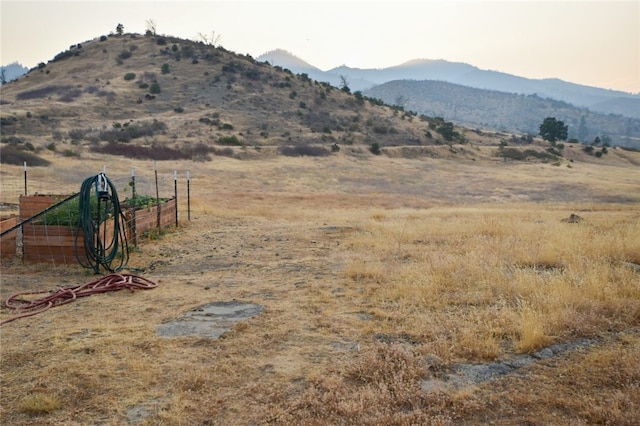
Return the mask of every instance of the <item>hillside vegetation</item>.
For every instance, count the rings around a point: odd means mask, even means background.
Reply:
[[[273,155],[302,156],[328,156],[339,152],[355,155],[387,154],[393,156],[420,157],[424,156],[441,157],[464,151],[450,148],[454,144],[497,147],[506,140],[518,141],[521,136],[459,127],[445,117],[419,115],[400,106],[391,106],[379,100],[311,80],[306,74],[294,75],[291,71],[227,51],[221,47],[170,37],[126,34],[105,36],[72,46],[47,63],[43,63],[18,80],[3,86],[1,128],[5,158],[15,158],[15,150],[36,153],[46,149],[68,157],[81,157],[90,153],[106,153],[142,159],[169,160],[183,159],[208,160],[217,155],[238,158],[258,158]],[[528,136],[529,149],[544,151],[549,146]],[[478,151],[472,157],[491,157],[496,151]]]
[[[101,38],[73,46],[2,89],[2,142],[36,148],[66,145],[69,155],[82,153],[83,149],[128,154],[133,157],[146,155],[143,146],[180,150],[193,158],[216,154],[244,157],[266,155],[279,151],[293,155],[327,155],[343,147],[351,147],[358,152],[374,143],[381,147],[430,144],[437,140],[426,137],[427,123],[410,114],[311,80],[306,75],[300,75],[226,51],[222,48],[169,37],[148,37],[132,34]],[[117,146],[133,142],[139,148]]]

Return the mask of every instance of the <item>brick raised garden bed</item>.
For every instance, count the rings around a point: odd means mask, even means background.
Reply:
[[[77,264],[76,245],[82,261],[86,263],[84,255],[83,240],[81,233],[76,242],[76,233],[79,232],[75,226],[65,225],[40,224],[36,221],[23,225],[23,261],[34,263]],[[158,206],[154,205],[137,208],[135,214],[135,226],[138,243],[142,236],[158,228],[164,229],[175,226],[176,211],[177,207],[175,198],[167,201],[160,203],[160,214],[158,214]],[[20,201],[20,210],[21,220],[25,220],[65,198],[65,196],[41,195],[21,196]],[[133,217],[135,213],[130,209],[124,212],[125,219],[124,230],[130,246],[134,241]],[[113,222],[109,220],[105,241],[109,241],[113,233]]]
[[[1,237],[0,244],[0,257],[4,258],[8,258],[16,255],[16,250],[17,230],[15,230]],[[11,217],[0,220],[0,233],[13,227],[17,224],[17,219],[16,215]]]
[[[47,263],[73,265],[78,263],[78,259],[76,256],[76,243],[78,245],[78,254],[84,265],[88,263],[84,253],[82,233],[81,232],[76,242],[76,237],[77,229],[63,225],[43,225],[25,224],[23,227],[23,261],[30,263]],[[113,233],[113,223],[109,222],[107,226],[106,235],[107,239],[112,237]]]

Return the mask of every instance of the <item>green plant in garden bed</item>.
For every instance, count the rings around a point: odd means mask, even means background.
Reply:
[[[168,198],[158,198],[151,196],[147,195],[135,196],[135,205],[136,209],[150,208],[155,206],[159,203],[162,204],[168,201]],[[134,207],[134,200],[130,198],[126,198],[121,204],[122,210],[130,209]]]
[[[73,227],[75,228],[78,224],[80,215],[79,202],[79,198],[74,198],[50,211],[33,222],[37,225],[55,225]],[[141,196],[136,196],[135,201],[136,210],[155,207],[159,203],[161,204],[167,202],[169,198],[157,198],[146,195]],[[99,206],[97,197],[92,196],[90,200],[91,217],[95,218],[100,214],[101,222],[105,221],[108,217],[107,212],[104,211],[104,204]],[[133,199],[129,198],[120,203],[121,210],[133,209]],[[98,208],[102,209],[98,214]]]
[[[34,224],[39,225],[53,225],[75,227],[78,225],[80,214],[80,199],[76,197],[57,207],[48,212],[35,221]],[[98,201],[96,197],[92,197],[90,201],[91,217],[98,217]],[[101,222],[107,219],[107,212],[104,211],[104,207],[101,207],[100,215],[101,219],[100,222]]]

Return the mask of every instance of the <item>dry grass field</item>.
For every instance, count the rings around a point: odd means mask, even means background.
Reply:
[[[408,159],[387,156],[275,157],[256,161],[225,158],[205,163],[177,162],[159,164],[161,169],[192,170],[192,221],[187,221],[182,197],[179,228],[142,244],[132,254],[127,270],[159,283],[154,290],[100,294],[1,326],[1,423],[9,425],[111,425],[398,424],[603,424],[632,425],[640,423],[640,211],[638,153],[613,150],[605,162],[574,161],[571,168],[539,163],[510,164],[477,155],[480,160]],[[264,306],[263,312],[234,326],[219,339],[158,336],[157,327],[203,304],[224,301],[240,301]],[[3,261],[0,293],[3,299],[17,292],[73,286],[96,279],[88,270]],[[52,167],[33,171],[33,181],[62,169],[99,170],[105,163],[111,177],[126,176],[137,162],[97,156],[76,160],[50,154]],[[481,382],[454,380],[459,367],[509,364],[520,367]],[[3,181],[22,176],[20,167],[3,165]],[[76,191],[81,181],[63,181],[64,190]],[[573,213],[583,218],[577,224],[565,221]],[[533,362],[516,364],[528,354],[536,354]],[[3,306],[0,320],[13,314]]]

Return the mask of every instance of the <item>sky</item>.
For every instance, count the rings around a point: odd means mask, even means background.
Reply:
[[[255,57],[275,49],[283,49],[323,70],[345,65],[356,68],[382,68],[401,64],[414,59],[439,59],[470,64],[482,69],[498,71],[529,78],[557,78],[579,84],[640,94],[640,0],[628,1],[603,0],[525,1],[454,0],[392,1],[349,0],[247,1],[188,0],[122,1],[0,0],[0,64],[6,65],[15,61],[30,68],[49,60],[72,45],[114,32],[120,22],[126,33],[144,33],[152,20],[158,34],[201,41],[200,34],[219,37],[219,44],[230,51]]]

